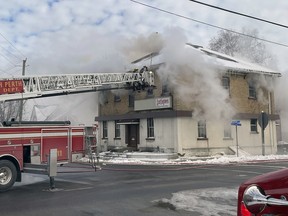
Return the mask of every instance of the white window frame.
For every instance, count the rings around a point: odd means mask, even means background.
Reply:
[[[117,125],[118,121],[115,121],[115,138],[120,138],[121,136],[120,124],[118,124]]]
[[[198,121],[198,138],[202,139],[206,139],[207,137],[206,121],[207,120],[202,120]]]
[[[108,138],[108,122],[107,121],[103,121],[102,124],[103,128],[102,129],[102,134],[103,138]]]
[[[257,121],[259,120],[255,119],[250,119],[250,129],[251,133],[258,133],[257,125]]]
[[[155,137],[154,124],[154,119],[152,118],[147,118],[147,138],[153,138]]]

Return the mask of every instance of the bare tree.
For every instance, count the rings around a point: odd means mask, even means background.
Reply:
[[[265,45],[262,41],[258,40],[258,30],[251,30],[243,29],[242,31],[243,35],[238,34],[230,31],[225,31],[223,30],[219,31],[217,36],[212,38],[209,42],[209,49],[220,52],[231,56],[243,58],[253,62],[264,66],[275,67],[276,63],[274,58],[271,53],[267,50]],[[244,35],[249,35],[249,37]]]

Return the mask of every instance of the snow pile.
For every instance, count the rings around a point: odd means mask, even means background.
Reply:
[[[148,165],[153,164],[158,165],[156,164],[173,165],[185,165],[189,164],[193,165],[204,164],[220,164],[243,163],[254,163],[258,162],[271,161],[288,160],[288,155],[269,155],[265,156],[259,155],[240,156],[238,157],[234,155],[220,155],[208,157],[180,157],[176,159],[168,159],[161,156],[157,157],[156,153],[151,153],[147,152],[142,154],[144,157],[140,158],[138,154],[136,158],[131,157],[131,153],[127,156],[128,153],[103,152],[99,154],[99,163],[122,164],[132,164],[136,165],[139,164]],[[89,158],[87,156],[83,158],[82,157],[81,162],[89,162]]]
[[[204,188],[206,189],[201,189],[182,191],[175,193],[173,193],[171,199],[164,198],[162,199],[153,201],[154,204],[160,207],[164,207],[173,210],[182,210],[189,211],[194,213],[198,213],[199,216],[223,216],[221,215],[229,216],[236,215],[237,193],[237,189],[221,188]]]

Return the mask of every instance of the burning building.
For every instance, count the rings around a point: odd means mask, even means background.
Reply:
[[[101,150],[120,149],[147,151],[174,152],[189,155],[210,155],[219,153],[232,154],[242,150],[251,154],[262,154],[264,147],[266,154],[273,154],[277,152],[276,121],[279,117],[275,111],[273,88],[274,82],[281,74],[273,70],[191,44],[185,44],[179,47],[165,47],[158,52],[149,54],[133,62],[136,69],[144,66],[156,73],[155,86],[142,93],[134,89],[124,92],[116,91],[102,92],[100,96],[102,102],[99,108],[99,115],[94,119],[99,122],[100,133],[99,146]],[[262,111],[268,114],[268,124],[264,132],[265,143],[264,145],[259,124],[259,116]],[[236,121],[237,125],[230,123]]]

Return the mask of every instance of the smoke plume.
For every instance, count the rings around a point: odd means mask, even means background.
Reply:
[[[174,90],[178,98],[179,98],[189,106],[186,108],[193,108],[193,116],[200,119],[203,118],[207,120],[231,119],[232,115],[234,114],[232,106],[228,103],[229,96],[228,91],[223,88],[221,84],[221,72],[219,72],[217,65],[203,56],[199,51],[194,49],[188,45],[186,45],[187,40],[183,32],[177,28],[175,29],[170,29],[166,32],[164,41],[165,41],[164,47],[161,51],[165,63],[158,71],[163,80],[168,80],[168,86]]]

